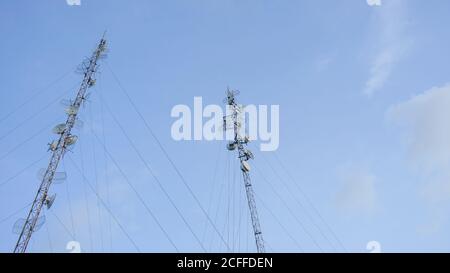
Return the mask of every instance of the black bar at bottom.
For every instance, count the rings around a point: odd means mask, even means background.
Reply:
[[[31,270],[34,266],[62,269],[66,268],[80,272],[87,272],[95,269],[104,270],[113,270],[124,273],[139,272],[321,272],[325,270],[328,272],[340,270],[363,272],[375,270],[379,272],[389,272],[395,268],[405,270],[409,268],[417,270],[421,267],[429,269],[434,268],[446,268],[446,264],[450,261],[450,254],[291,254],[284,254],[280,253],[272,254],[197,254],[193,253],[185,254],[165,254],[161,253],[137,254],[90,254],[82,253],[80,254],[0,254],[0,262],[3,268],[8,268],[9,262],[13,268],[30,267]]]

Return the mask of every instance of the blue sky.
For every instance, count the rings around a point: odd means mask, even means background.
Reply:
[[[73,131],[81,138],[59,167],[68,174],[67,182],[51,186],[58,198],[50,211],[45,210],[46,224],[34,234],[29,250],[40,252],[66,252],[67,241],[78,240],[83,251],[137,251],[115,221],[119,222],[142,252],[176,251],[106,154],[93,133],[100,135],[112,155],[180,251],[202,251],[201,247],[127,141],[107,109],[111,109],[207,251],[227,251],[218,236],[120,89],[111,72],[116,74],[226,241],[233,251],[255,251],[236,155],[225,151],[225,142],[187,141],[175,142],[170,135],[172,106],[179,104],[192,106],[194,96],[202,96],[204,104],[221,104],[227,86],[241,90],[238,100],[245,104],[280,105],[280,148],[275,152],[258,152],[258,141],[249,145],[255,153],[252,175],[263,233],[270,252],[333,252],[338,251],[365,252],[368,241],[378,241],[385,252],[449,251],[450,174],[447,167],[450,162],[450,126],[447,122],[450,106],[450,89],[448,72],[450,37],[447,12],[450,6],[447,1],[383,0],[381,6],[369,6],[365,0],[322,1],[118,1],[82,0],[80,6],[68,6],[64,0],[4,1],[0,4],[1,65],[0,120],[0,221],[0,252],[11,252],[18,237],[10,231],[15,221],[26,216],[27,208],[15,213],[32,201],[39,184],[37,172],[47,165],[51,153],[46,153],[46,143],[57,137],[50,132],[53,126],[66,120],[61,98],[73,98],[81,78],[73,71],[93,49],[106,29],[110,51],[89,101],[79,114],[84,126]],[[86,183],[92,184],[114,216],[110,215]],[[83,168],[88,182],[84,182],[76,167]]]

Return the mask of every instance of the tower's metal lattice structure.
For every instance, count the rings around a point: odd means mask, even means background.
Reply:
[[[245,189],[252,222],[253,230],[255,238],[257,251],[259,253],[264,253],[265,249],[263,237],[259,220],[254,193],[249,172],[250,172],[250,166],[247,161],[254,158],[254,157],[251,151],[246,148],[249,141],[249,137],[240,135],[242,123],[242,111],[243,109],[241,105],[237,104],[235,97],[239,92],[227,89],[227,95],[226,102],[232,115],[224,116],[224,130],[233,130],[234,140],[229,142],[227,145],[228,150],[233,151],[237,149],[242,171]]]
[[[68,147],[76,142],[77,137],[71,134],[72,129],[77,121],[78,112],[88,93],[88,89],[95,84],[95,77],[98,66],[99,59],[103,57],[106,50],[106,41],[104,36],[94,51],[91,57],[83,62],[79,70],[84,76],[76,97],[70,104],[66,110],[68,116],[66,122],[55,127],[53,131],[61,136],[49,145],[49,149],[52,153],[51,159],[42,179],[40,186],[19,236],[19,237],[13,253],[24,253],[35,229],[37,223],[43,206],[46,205],[49,209],[54,200],[55,195],[49,197],[49,189],[53,181],[60,161],[63,157]]]

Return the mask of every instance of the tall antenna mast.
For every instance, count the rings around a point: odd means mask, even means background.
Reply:
[[[104,35],[91,57],[83,62],[80,68],[80,72],[83,73],[84,77],[75,99],[66,110],[68,116],[66,122],[56,126],[53,130],[55,133],[60,135],[59,139],[49,144],[49,150],[53,152],[48,166],[43,176],[40,186],[19,236],[13,253],[25,253],[29,242],[38,222],[40,213],[45,204],[48,210],[54,202],[55,195],[51,196],[47,194],[55,176],[58,165],[65,153],[67,147],[75,143],[78,137],[70,133],[77,120],[77,115],[81,105],[86,98],[88,88],[95,85],[95,76],[98,66],[97,62],[103,55],[106,50],[106,41]]]
[[[227,95],[226,102],[232,115],[224,117],[224,130],[232,129],[234,133],[234,140],[228,143],[227,146],[228,150],[232,151],[237,148],[238,152],[238,157],[240,161],[248,203],[256,243],[257,253],[265,253],[265,248],[259,220],[254,193],[249,173],[251,168],[247,161],[254,158],[254,157],[251,151],[245,148],[249,141],[249,137],[247,136],[242,137],[240,134],[241,124],[240,120],[241,118],[242,106],[236,103],[235,96],[239,94],[239,91],[231,90],[227,89]],[[226,121],[230,120],[230,122]]]

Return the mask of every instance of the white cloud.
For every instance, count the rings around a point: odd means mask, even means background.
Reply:
[[[336,198],[338,207],[348,212],[369,213],[373,211],[376,207],[376,201],[377,197],[375,185],[376,177],[372,174],[361,170],[351,169],[342,173],[341,178],[342,182],[341,189],[338,193]]]
[[[413,165],[416,172],[424,177],[425,182],[423,183],[421,192],[429,201],[436,202],[450,200],[450,124],[449,120],[450,114],[450,83],[444,86],[432,88],[419,95],[414,96],[408,100],[393,106],[388,110],[387,115],[389,120],[401,126],[404,130],[404,138],[409,160]]]
[[[433,171],[447,167],[450,162],[450,124],[449,120],[450,114],[450,83],[442,87],[435,87],[426,91],[422,94],[414,96],[409,100],[393,106],[389,109],[387,115],[390,120],[406,128],[407,138],[408,149],[411,158],[417,164],[429,171]]]
[[[365,84],[364,93],[369,96],[373,95],[377,91],[382,88],[390,76],[395,66],[402,58],[409,47],[409,41],[405,35],[406,25],[406,12],[405,1],[401,0],[396,1],[391,1],[383,5],[383,7],[375,16],[372,28],[373,32],[378,33],[371,38],[371,42],[376,48],[370,67],[369,77]]]

